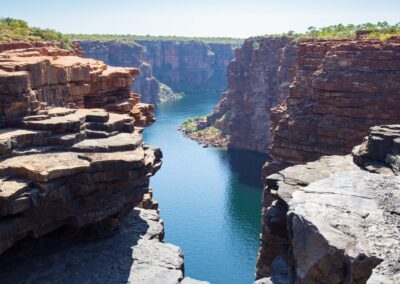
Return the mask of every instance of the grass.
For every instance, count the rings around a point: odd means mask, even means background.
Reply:
[[[7,18],[0,18],[0,42],[23,41],[38,41],[42,40],[51,41],[56,41],[60,43],[60,47],[67,49],[71,49],[71,45],[72,41],[66,36],[59,32],[49,29],[43,29],[39,28],[31,27],[25,21],[17,19]]]

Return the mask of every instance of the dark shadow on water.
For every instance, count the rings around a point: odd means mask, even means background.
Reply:
[[[236,174],[238,178],[241,183],[249,186],[262,188],[263,185],[262,182],[261,170],[264,163],[270,159],[268,155],[250,151],[242,150],[232,149],[227,151],[226,157],[232,171]]]

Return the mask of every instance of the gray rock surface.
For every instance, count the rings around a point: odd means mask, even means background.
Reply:
[[[392,204],[400,205],[400,178],[374,174],[359,170],[335,173],[328,178],[317,181],[293,193],[289,206],[288,221],[290,241],[295,267],[296,278],[298,282],[323,283],[342,283],[347,280],[351,283],[365,283],[372,273],[385,280],[384,283],[398,283],[400,279],[400,227],[400,210],[393,208]]]
[[[135,208],[124,220],[119,232],[112,237],[101,239],[88,239],[86,235],[74,233],[63,234],[63,237],[51,235],[42,240],[42,244],[30,251],[0,257],[0,275],[1,283],[94,283],[98,284],[107,283],[174,284],[179,283],[183,278],[183,255],[180,249],[174,245],[163,243],[164,228],[157,211]],[[206,283],[204,282],[192,282],[196,283]]]
[[[256,275],[267,277],[261,283],[318,283],[400,283],[400,179],[390,171],[385,174],[376,174],[363,170],[353,163],[351,156],[326,156],[317,161],[290,167],[267,177],[263,200],[263,227]],[[278,277],[286,266],[288,279]]]

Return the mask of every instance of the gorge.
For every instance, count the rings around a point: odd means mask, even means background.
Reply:
[[[369,30],[352,25],[350,35],[327,37],[324,28],[297,35],[293,33],[247,38],[240,47],[233,43],[190,40],[137,39],[133,40],[80,39],[73,43],[70,38],[54,41],[40,39],[0,42],[0,283],[253,283],[261,284],[280,283],[400,283],[400,114],[400,41],[397,28]]]
[[[385,126],[380,133],[361,146],[369,157],[360,164],[358,150],[353,150],[355,165],[349,156],[323,156],[351,154],[352,148],[362,143],[371,126],[399,123],[398,108],[399,104],[398,81],[400,74],[399,40],[395,36],[385,41],[367,38],[365,32],[357,34],[355,39],[296,39],[292,37],[263,37],[247,39],[228,67],[228,88],[215,108],[212,114],[185,122],[181,129],[186,135],[207,145],[225,146],[231,149],[246,149],[269,154],[272,159],[263,166],[264,183],[261,243],[257,265],[257,278],[263,278],[256,283],[367,283],[397,283],[399,279],[399,263],[398,252],[389,250],[399,239],[399,228],[395,219],[399,210],[383,206],[381,197],[389,195],[388,200],[397,205],[400,186],[396,178],[387,177],[388,173],[397,175],[398,158],[396,126]],[[380,237],[390,244],[386,249],[376,243],[373,231],[361,231],[366,227],[382,226]],[[351,199],[357,195],[374,203],[364,208],[362,200]],[[368,174],[365,170],[380,173],[382,177]],[[351,242],[358,250],[351,250]],[[379,193],[370,191],[374,186]],[[317,162],[296,166],[311,161]],[[360,221],[356,216],[365,216]]]
[[[112,66],[129,67],[139,67],[140,75],[135,81],[132,88],[134,92],[141,93],[143,102],[156,103],[179,97],[179,93],[199,94],[206,93],[218,93],[225,89],[227,84],[226,67],[233,57],[233,51],[237,43],[209,43],[199,40],[144,40],[130,39],[128,40],[81,40],[77,41],[82,48],[86,57],[101,60]]]

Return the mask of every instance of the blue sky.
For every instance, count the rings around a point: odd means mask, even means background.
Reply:
[[[31,26],[48,27],[67,33],[101,33],[171,35],[198,36],[220,36],[247,37],[257,35],[280,33],[292,30],[300,32],[304,31],[310,26],[323,26],[340,23],[346,24],[351,23],[357,24],[367,22],[387,21],[392,24],[400,21],[400,0],[331,0],[327,1],[313,0],[178,0],[1,0],[0,17],[11,17],[25,19]]]

